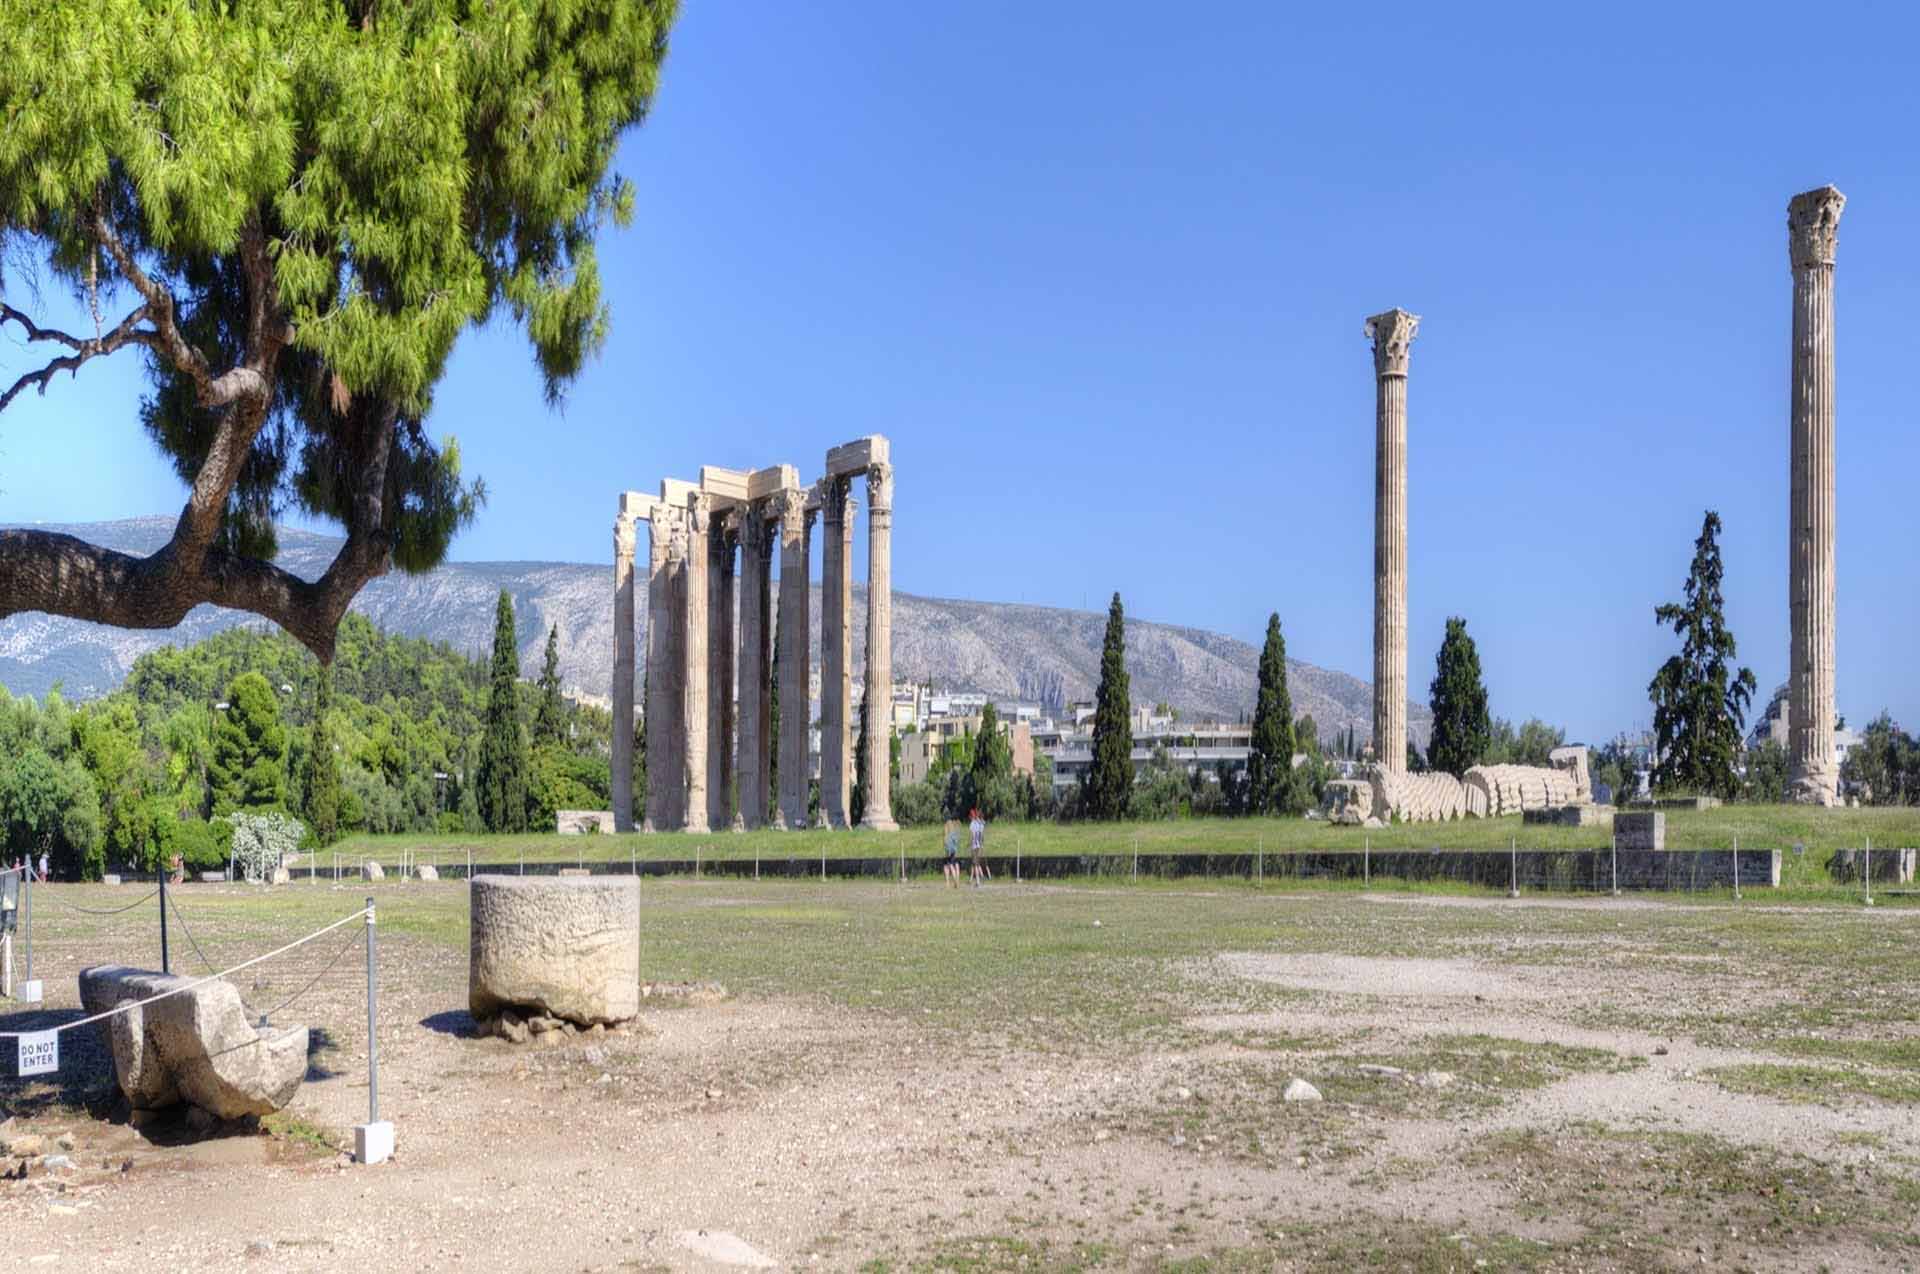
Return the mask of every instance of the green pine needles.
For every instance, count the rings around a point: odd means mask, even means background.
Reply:
[[[478,806],[483,825],[491,832],[522,832],[527,830],[528,745],[522,722],[517,686],[519,668],[512,597],[503,588],[497,601],[496,624],[490,669],[490,690],[477,770]]]
[[[1467,632],[1465,619],[1451,616],[1448,621],[1429,695],[1433,719],[1427,762],[1433,770],[1463,777],[1468,769],[1486,760],[1492,737],[1487,695],[1476,645]]]
[[[366,582],[390,569],[431,570],[481,504],[482,486],[462,476],[456,446],[426,434],[426,420],[458,335],[504,311],[525,330],[550,399],[556,399],[608,335],[595,247],[601,229],[630,220],[634,190],[610,170],[621,135],[644,118],[655,94],[676,0],[409,0],[229,0],[221,4],[112,0],[8,0],[0,33],[0,326],[46,358],[0,386],[0,412],[28,389],[42,394],[95,359],[122,354],[143,359],[152,383],[140,422],[189,486],[174,539],[143,559],[35,528],[0,531],[0,615],[36,610],[125,627],[169,627],[202,601],[253,612],[276,622],[327,662],[346,606]],[[276,518],[290,508],[342,525],[347,538],[331,568],[311,582],[273,566]],[[92,330],[57,331],[42,300],[49,284],[96,317]]]
[[[1248,812],[1257,815],[1298,813],[1301,802],[1293,780],[1292,758],[1295,750],[1295,732],[1286,669],[1286,649],[1279,616],[1271,613],[1258,666],[1258,688],[1249,759],[1247,800]]]
[[[1130,682],[1125,660],[1125,625],[1121,597],[1116,591],[1112,598],[1105,630],[1093,728],[1091,765],[1081,799],[1086,817],[1114,822],[1127,816],[1133,788]]]

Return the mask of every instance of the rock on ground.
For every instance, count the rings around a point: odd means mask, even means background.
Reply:
[[[479,875],[471,883],[469,1009],[476,1021],[488,1022],[510,1009],[523,1018],[546,1016],[585,1026],[622,1022],[637,1015],[639,998],[638,877],[538,877]]]
[[[307,1070],[308,1028],[257,1028],[251,1025],[237,989],[227,981],[212,981],[115,1015],[101,1023],[113,1058],[116,1079],[135,1110],[157,1109],[185,1102],[223,1120],[262,1115],[284,1108],[296,1092]],[[104,1012],[130,1000],[142,1000],[191,983],[192,979],[120,966],[97,966],[80,972],[80,997],[88,1014]]]
[[[1295,1077],[1289,1083],[1283,1092],[1283,1100],[1287,1102],[1317,1102],[1322,1100],[1322,1095],[1316,1087],[1304,1079]]]

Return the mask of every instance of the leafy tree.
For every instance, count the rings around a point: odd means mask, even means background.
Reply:
[[[1787,787],[1790,768],[1785,748],[1776,741],[1769,739],[1747,752],[1743,798],[1751,802],[1767,804],[1779,804],[1787,801]]]
[[[1084,786],[1082,805],[1084,816],[1099,820],[1117,820],[1127,815],[1133,787],[1130,683],[1125,661],[1124,613],[1118,592],[1112,596],[1104,637],[1092,735],[1092,761]]]
[[[561,693],[558,668],[557,625],[552,625],[550,629],[544,654],[542,669],[538,682],[538,703],[533,725],[533,741],[536,747],[542,744],[559,744],[563,741],[564,723],[564,703]]]
[[[1501,718],[1494,721],[1484,759],[1487,764],[1506,764],[1543,767],[1550,763],[1551,752],[1565,742],[1564,729],[1550,726],[1537,718],[1530,718],[1516,730],[1510,721]]]
[[[1258,663],[1258,685],[1248,764],[1248,810],[1255,814],[1299,812],[1292,781],[1292,759],[1295,749],[1293,717],[1287,679],[1285,642],[1277,612],[1269,617],[1263,648]]]
[[[1428,763],[1415,743],[1410,738],[1406,745],[1405,769],[1409,773],[1418,774],[1428,772]]]
[[[1705,516],[1685,588],[1685,602],[1663,604],[1655,610],[1658,625],[1671,625],[1682,640],[1682,652],[1666,660],[1649,685],[1656,739],[1655,785],[1665,790],[1683,790],[1730,797],[1740,788],[1735,766],[1740,750],[1745,714],[1758,684],[1750,669],[1730,667],[1737,653],[1736,640],[1725,624],[1721,588],[1723,569],[1717,538],[1722,526],[1718,513],[1708,510]]]
[[[1913,804],[1920,795],[1920,746],[1883,711],[1865,727],[1842,768],[1842,778],[1864,804],[1880,806]]]
[[[594,245],[601,226],[630,219],[633,191],[608,172],[620,135],[648,111],[675,11],[675,0],[530,0],[526,3],[231,0],[221,5],[15,0],[0,28],[0,244],[29,287],[0,276],[0,323],[59,352],[0,390],[0,404],[123,350],[144,357],[153,385],[141,421],[191,489],[170,543],[140,559],[46,530],[0,530],[0,616],[33,609],[125,627],[168,628],[203,601],[270,618],[327,661],[341,616],[362,585],[391,568],[430,570],[480,503],[480,486],[462,481],[456,447],[428,439],[423,425],[458,335],[504,308],[526,328],[550,398],[556,398],[607,334]],[[288,505],[344,525],[346,540],[331,567],[311,583],[275,565],[274,516]],[[97,316],[93,335],[55,330],[56,314],[17,307],[45,277]]]
[[[284,813],[270,811],[261,813],[234,813],[225,820],[231,825],[231,848],[236,866],[244,879],[252,881],[269,881],[273,871],[284,863],[286,857],[297,851],[304,829],[299,821]]]
[[[1316,722],[1310,714],[1304,714],[1293,723],[1296,752],[1302,761],[1291,768],[1290,783],[1293,790],[1293,805],[1296,812],[1311,808],[1319,803],[1324,794],[1326,784],[1332,775],[1330,765],[1319,744]]]
[[[312,733],[307,755],[306,816],[320,845],[331,845],[338,838],[340,787],[339,764],[331,722],[333,701],[331,669],[323,666],[317,678]]]
[[[1010,742],[1002,730],[995,705],[990,702],[983,706],[980,733],[974,748],[971,771],[976,788],[982,790],[1012,777],[1012,759]]]
[[[526,831],[528,755],[517,686],[519,668],[512,597],[503,589],[498,597],[490,679],[490,689],[477,776],[479,812],[487,830],[495,832],[519,832]]]
[[[286,802],[286,769],[287,737],[275,691],[260,672],[246,672],[235,678],[227,692],[227,707],[216,718],[209,774],[214,815],[221,816],[240,810],[284,809]]]
[[[1486,757],[1490,741],[1488,702],[1476,646],[1467,632],[1465,619],[1451,616],[1437,659],[1437,665],[1429,696],[1434,718],[1427,757],[1434,769],[1460,777]]]

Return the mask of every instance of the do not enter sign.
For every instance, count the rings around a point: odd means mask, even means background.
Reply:
[[[23,1078],[31,1075],[57,1072],[59,1065],[58,1031],[39,1032],[19,1036],[18,1065],[18,1075]]]

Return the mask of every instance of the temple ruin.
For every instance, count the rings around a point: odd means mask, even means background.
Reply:
[[[891,524],[893,479],[887,437],[874,434],[827,451],[823,476],[805,487],[791,464],[748,471],[702,466],[699,482],[664,479],[657,496],[623,493],[614,526],[615,639],[612,786],[616,830],[633,831],[632,751],[635,671],[635,565],[639,522],[648,524],[645,729],[648,764],[642,831],[808,827],[810,763],[809,685],[814,646],[809,614],[811,539],[816,516],[824,525],[821,666],[821,790],[817,826],[850,827],[855,722],[851,696],[853,483],[864,477],[868,502],[868,591],[865,698],[884,707],[891,699]],[[893,830],[886,715],[867,734],[867,791],[862,828]],[[771,737],[774,606],[772,557],[779,551],[779,702],[780,738]],[[780,789],[770,803],[769,786],[776,757]]]

